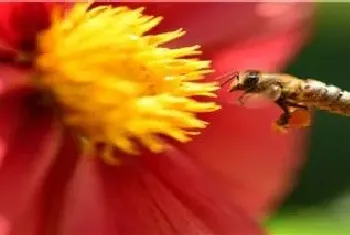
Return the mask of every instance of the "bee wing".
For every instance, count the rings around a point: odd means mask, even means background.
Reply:
[[[249,109],[260,109],[265,108],[270,105],[273,105],[273,101],[267,96],[263,93],[247,93],[236,96],[238,95],[230,97],[227,102],[231,104],[242,105]]]

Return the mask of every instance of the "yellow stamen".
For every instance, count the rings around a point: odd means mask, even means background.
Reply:
[[[192,99],[193,96],[204,96],[215,97],[214,93],[217,89],[216,83],[197,82],[211,71],[209,67],[210,62],[188,57],[200,55],[199,46],[174,49],[165,48],[160,45],[185,35],[183,30],[178,30],[157,35],[143,35],[161,22],[161,18],[142,15],[142,8],[134,10],[123,7],[114,8],[107,6],[101,6],[88,11],[89,3],[78,3],[62,18],[63,12],[56,9],[53,15],[52,27],[38,36],[39,55],[36,59],[36,65],[39,75],[39,85],[52,93],[61,111],[63,122],[79,134],[92,151],[97,144],[104,144],[106,149],[103,155],[106,161],[111,161],[112,148],[117,148],[129,154],[138,154],[138,149],[135,140],[154,152],[159,152],[164,150],[165,145],[159,135],[167,135],[181,142],[191,141],[191,136],[197,134],[196,129],[205,127],[207,123],[197,119],[194,113],[205,112],[211,112],[220,108],[215,102],[202,102]]]

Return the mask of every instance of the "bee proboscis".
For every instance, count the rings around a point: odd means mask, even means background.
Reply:
[[[345,91],[333,85],[324,83],[316,80],[311,79],[303,80],[287,74],[275,73],[266,73],[256,70],[248,70],[241,72],[234,71],[221,77],[226,80],[223,84],[230,82],[229,88],[229,92],[240,91],[245,92],[239,97],[238,101],[243,104],[244,97],[250,94],[259,94],[263,95],[280,107],[282,113],[277,121],[273,123],[274,127],[279,131],[283,132],[287,132],[290,127],[301,127],[310,126],[311,118],[310,112],[312,108],[316,108],[330,112],[350,116],[350,92]]]

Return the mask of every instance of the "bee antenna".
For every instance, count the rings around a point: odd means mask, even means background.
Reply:
[[[219,85],[222,87],[227,83],[233,80],[235,77],[231,77],[229,78]]]
[[[214,80],[220,80],[222,79],[227,78],[224,82],[219,85],[222,87],[227,83],[237,78],[238,80],[239,78],[239,73],[236,71],[232,71],[234,72],[229,72],[221,76],[220,76],[216,79]]]

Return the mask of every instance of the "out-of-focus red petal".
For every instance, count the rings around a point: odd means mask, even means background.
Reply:
[[[62,208],[65,206],[65,195],[68,189],[70,191],[69,183],[74,176],[74,174],[80,154],[80,150],[75,138],[70,135],[66,134],[63,141],[62,145],[56,157],[55,163],[48,174],[42,189],[42,198],[40,202],[43,209],[42,214],[41,227],[43,234],[59,234],[60,229],[64,212]],[[79,192],[84,198],[86,195]],[[87,193],[93,193],[92,191]]]
[[[14,48],[18,49],[29,50],[33,50],[35,46],[36,35],[39,31],[44,29],[49,26],[50,18],[49,11],[52,4],[42,3],[0,3],[0,12],[1,16],[0,19],[1,37],[7,39],[6,42]]]
[[[304,25],[311,18],[313,5],[309,3],[280,3],[252,2],[248,3],[230,2],[222,3],[206,2],[187,2],[167,3],[145,2],[120,2],[112,4],[119,5],[127,5],[134,8],[139,7],[145,7],[145,13],[158,16],[165,16],[160,25],[150,32],[155,33],[160,33],[164,31],[182,28],[187,32],[185,36],[171,43],[171,45],[182,46],[193,44],[198,44],[202,46],[205,53],[214,52],[213,50],[224,49],[228,46],[255,38],[263,38],[271,35],[289,31]]]
[[[175,148],[174,148],[162,156],[155,156],[151,154],[143,156],[147,166],[151,169],[154,174],[172,193],[178,200],[206,225],[215,234],[243,234],[247,235],[254,234],[261,234],[257,226],[245,213],[237,202],[232,198],[227,196],[216,183],[216,179],[207,174],[199,164],[189,155]],[[169,210],[170,205],[164,204],[164,209]]]
[[[17,127],[12,129],[13,133],[4,143],[4,152],[0,168],[0,214],[2,219],[7,222],[11,232],[16,226],[15,222],[21,219],[21,217],[35,201],[37,194],[42,186],[43,181],[47,174],[47,172],[52,163],[57,150],[57,146],[60,142],[58,130],[54,126],[52,119],[52,115],[48,113],[36,113],[31,109],[27,107],[23,107],[22,115],[17,123]],[[4,108],[4,100],[1,100],[1,108]],[[0,112],[3,113],[10,110],[0,109]],[[11,114],[20,114],[16,112]],[[0,138],[3,137],[1,132]]]
[[[133,218],[128,217],[128,211],[117,210],[108,200],[109,198],[104,189],[104,185],[103,178],[98,167],[98,160],[85,156],[83,156],[79,159],[77,167],[73,173],[67,184],[66,189],[62,195],[62,200],[65,204],[61,204],[60,210],[62,211],[59,226],[56,230],[56,235],[73,235],[78,234],[93,235],[97,234],[101,235],[120,234],[138,234],[130,232],[128,233],[120,233],[118,227],[118,223],[113,221],[124,217],[123,221],[130,219],[129,223],[133,224],[136,228],[138,225],[137,217]],[[109,187],[114,188],[119,188],[118,181],[110,183]],[[119,170],[118,168],[114,168],[115,172]],[[115,216],[118,212],[120,215],[116,217]],[[54,193],[56,191],[52,188]],[[119,195],[116,199],[118,200]]]
[[[0,97],[9,95],[12,96],[10,93],[23,93],[18,95],[18,97],[28,93],[32,93],[34,91],[31,86],[30,79],[32,79],[32,75],[30,74],[30,70],[26,69],[22,69],[17,67],[12,66],[9,64],[4,63],[0,63]],[[14,96],[17,96],[17,94],[14,94]]]
[[[1,111],[0,120],[0,165],[4,157],[6,150],[6,145],[10,140],[14,138],[14,133],[16,133],[19,127],[21,122],[23,123],[23,116],[24,112],[22,102],[23,104],[23,100],[18,96],[5,97],[7,98],[1,97],[0,100],[0,113]]]
[[[0,33],[1,41],[0,54],[1,52],[1,47],[5,46],[9,46],[14,49],[18,50],[22,50],[31,51],[35,49],[36,43],[36,37],[38,32],[50,26],[51,16],[51,12],[54,4],[61,4],[65,7],[69,7],[71,5],[67,3],[55,3],[33,2],[23,2],[19,3],[0,3]]]
[[[18,133],[18,129],[23,122],[26,122],[26,118],[25,113],[26,109],[24,100],[26,95],[30,93],[31,89],[23,86],[26,82],[28,78],[28,73],[3,64],[0,64],[0,128],[0,163],[5,152],[4,149],[4,144],[9,142]]]
[[[164,155],[145,154],[135,159],[129,159],[132,163],[127,163],[117,168],[107,166],[103,163],[99,165],[95,159],[82,158],[67,191],[66,204],[64,208],[64,220],[59,234],[69,235],[82,234],[90,235],[98,234],[105,235],[109,234],[158,235],[200,234],[217,235],[258,235],[262,234],[257,224],[244,215],[243,211],[221,192],[191,159],[174,150]]]
[[[64,141],[58,153],[55,157],[54,163],[48,171],[48,173],[45,178],[41,183],[41,186],[34,195],[23,208],[20,214],[14,221],[9,222],[9,220],[3,217],[0,217],[0,234],[8,234],[6,233],[1,233],[2,229],[11,229],[11,235],[46,235],[48,234],[53,235],[58,234],[58,229],[60,225],[62,213],[63,201],[67,183],[72,177],[76,164],[78,154],[75,141],[65,135]],[[3,224],[1,219],[5,219]]]

